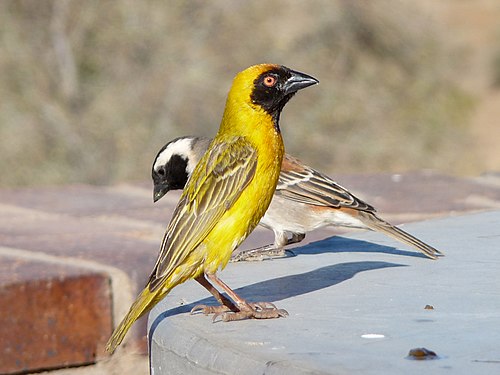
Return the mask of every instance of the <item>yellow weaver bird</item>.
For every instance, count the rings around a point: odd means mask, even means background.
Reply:
[[[279,126],[280,113],[291,97],[299,90],[318,83],[315,78],[280,65],[262,64],[250,67],[236,75],[228,95],[219,131],[189,178],[163,238],[157,261],[147,284],[108,341],[106,351],[113,352],[120,343],[133,323],[148,311],[176,286],[193,278],[213,294],[221,306],[195,306],[194,310],[220,315],[224,321],[252,318],[264,319],[286,316],[287,312],[267,302],[250,303],[241,298],[216,276],[217,270],[226,266],[233,252],[257,225],[269,206],[277,183],[284,152],[284,147]],[[221,294],[211,283],[223,289],[231,299]]]

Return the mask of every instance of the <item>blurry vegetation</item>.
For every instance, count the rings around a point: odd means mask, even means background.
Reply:
[[[436,168],[460,174],[462,151],[468,143],[468,118],[474,101],[459,85],[463,58],[441,32],[439,24],[428,15],[420,13],[411,1],[308,1],[214,2],[200,1],[2,0],[0,6],[0,184],[4,186],[79,183],[109,184],[124,180],[149,180],[150,166],[157,149],[173,137],[190,134],[213,136],[218,128],[227,92],[234,74],[252,64],[263,62],[281,63],[319,78],[321,85],[303,92],[286,109],[282,117],[282,128],[288,152],[297,155],[309,164],[330,173]]]
[[[493,86],[497,88],[500,88],[500,42],[498,38],[499,36],[500,38],[500,29],[497,33],[497,42],[495,47],[496,47],[493,52],[492,73],[493,77],[492,78]]]

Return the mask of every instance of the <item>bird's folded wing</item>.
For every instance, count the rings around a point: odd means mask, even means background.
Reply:
[[[244,138],[236,138],[228,142],[220,143],[210,148],[207,154],[202,158],[188,181],[164,236],[157,261],[149,282],[150,290],[154,290],[160,285],[162,280],[169,277],[172,273],[200,243],[204,240],[227,210],[230,209],[254,176],[257,164],[257,152]]]
[[[303,164],[298,160],[288,155],[284,160],[275,194],[280,195],[290,200],[310,205],[319,206],[340,208],[342,207],[355,208],[359,210],[375,212],[373,207],[355,196],[327,176]]]

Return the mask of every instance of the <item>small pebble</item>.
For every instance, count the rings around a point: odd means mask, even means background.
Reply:
[[[415,348],[410,350],[407,357],[408,359],[421,360],[426,360],[437,359],[438,357],[435,352],[432,351],[425,348]]]

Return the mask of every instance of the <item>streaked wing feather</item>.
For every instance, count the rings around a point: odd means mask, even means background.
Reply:
[[[290,200],[302,203],[318,206],[333,207],[337,208],[344,207],[354,208],[365,211],[376,212],[373,207],[355,196],[327,176],[309,167],[302,164],[297,160],[287,155],[286,163],[293,168],[282,169],[280,174],[277,188],[275,194],[280,195]]]
[[[171,221],[165,233],[155,267],[149,281],[150,288],[153,292],[161,283],[161,281],[169,277],[173,272],[205,238],[224,214],[235,202],[252,179],[255,173],[257,162],[256,150],[242,138],[236,138],[230,142],[218,144],[210,149],[197,166],[187,183]]]

